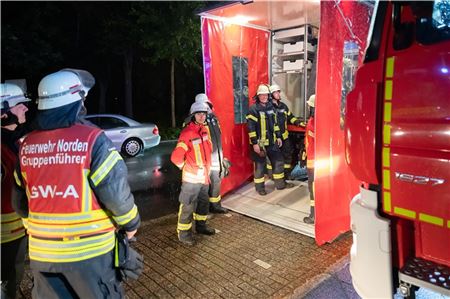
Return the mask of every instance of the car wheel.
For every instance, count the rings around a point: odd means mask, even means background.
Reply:
[[[130,157],[134,157],[140,153],[142,149],[142,143],[139,139],[135,138],[130,138],[125,141],[122,146],[122,152],[128,156]]]

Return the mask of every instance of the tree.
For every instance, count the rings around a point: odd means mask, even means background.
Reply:
[[[201,41],[200,28],[200,18],[193,13],[204,4],[201,2],[186,2],[147,2],[135,3],[131,14],[137,18],[137,23],[142,30],[141,32],[140,43],[144,48],[151,50],[152,55],[148,61],[154,63],[164,60],[170,61],[171,101],[171,126],[176,128],[175,113],[175,67],[178,62],[184,67],[193,67],[200,68]]]

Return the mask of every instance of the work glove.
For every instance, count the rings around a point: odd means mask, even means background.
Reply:
[[[232,165],[230,161],[226,158],[224,158],[222,162],[223,169],[222,174],[223,172],[223,177],[227,177],[230,173],[230,168]]]
[[[119,231],[116,235],[117,236],[116,240],[115,259],[115,266],[119,269],[121,276],[122,280],[126,280],[130,279],[137,280],[140,275],[142,274],[144,266],[144,260],[142,255],[141,255],[135,250],[130,246],[130,241],[135,240],[133,237],[132,240],[129,240],[124,232]]]

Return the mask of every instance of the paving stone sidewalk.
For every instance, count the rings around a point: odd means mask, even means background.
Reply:
[[[219,230],[215,236],[197,236],[197,244],[191,247],[183,245],[177,241],[176,230],[177,217],[175,214],[144,222],[139,230],[134,247],[144,255],[145,263],[144,273],[138,280],[125,284],[127,298],[301,298],[323,280],[323,275],[347,257],[351,243],[351,233],[344,234],[332,243],[318,247],[313,239],[230,211],[228,215],[216,215],[208,221],[209,225]],[[31,275],[28,270],[22,285],[22,291],[26,299],[31,297]]]

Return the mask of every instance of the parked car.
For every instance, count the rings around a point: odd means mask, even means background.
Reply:
[[[158,127],[152,123],[140,123],[125,116],[113,114],[93,114],[91,115],[86,115],[84,118],[104,130],[107,137],[112,141],[116,148],[126,156],[133,157],[144,151],[146,149],[156,146],[160,143],[160,137]]]

